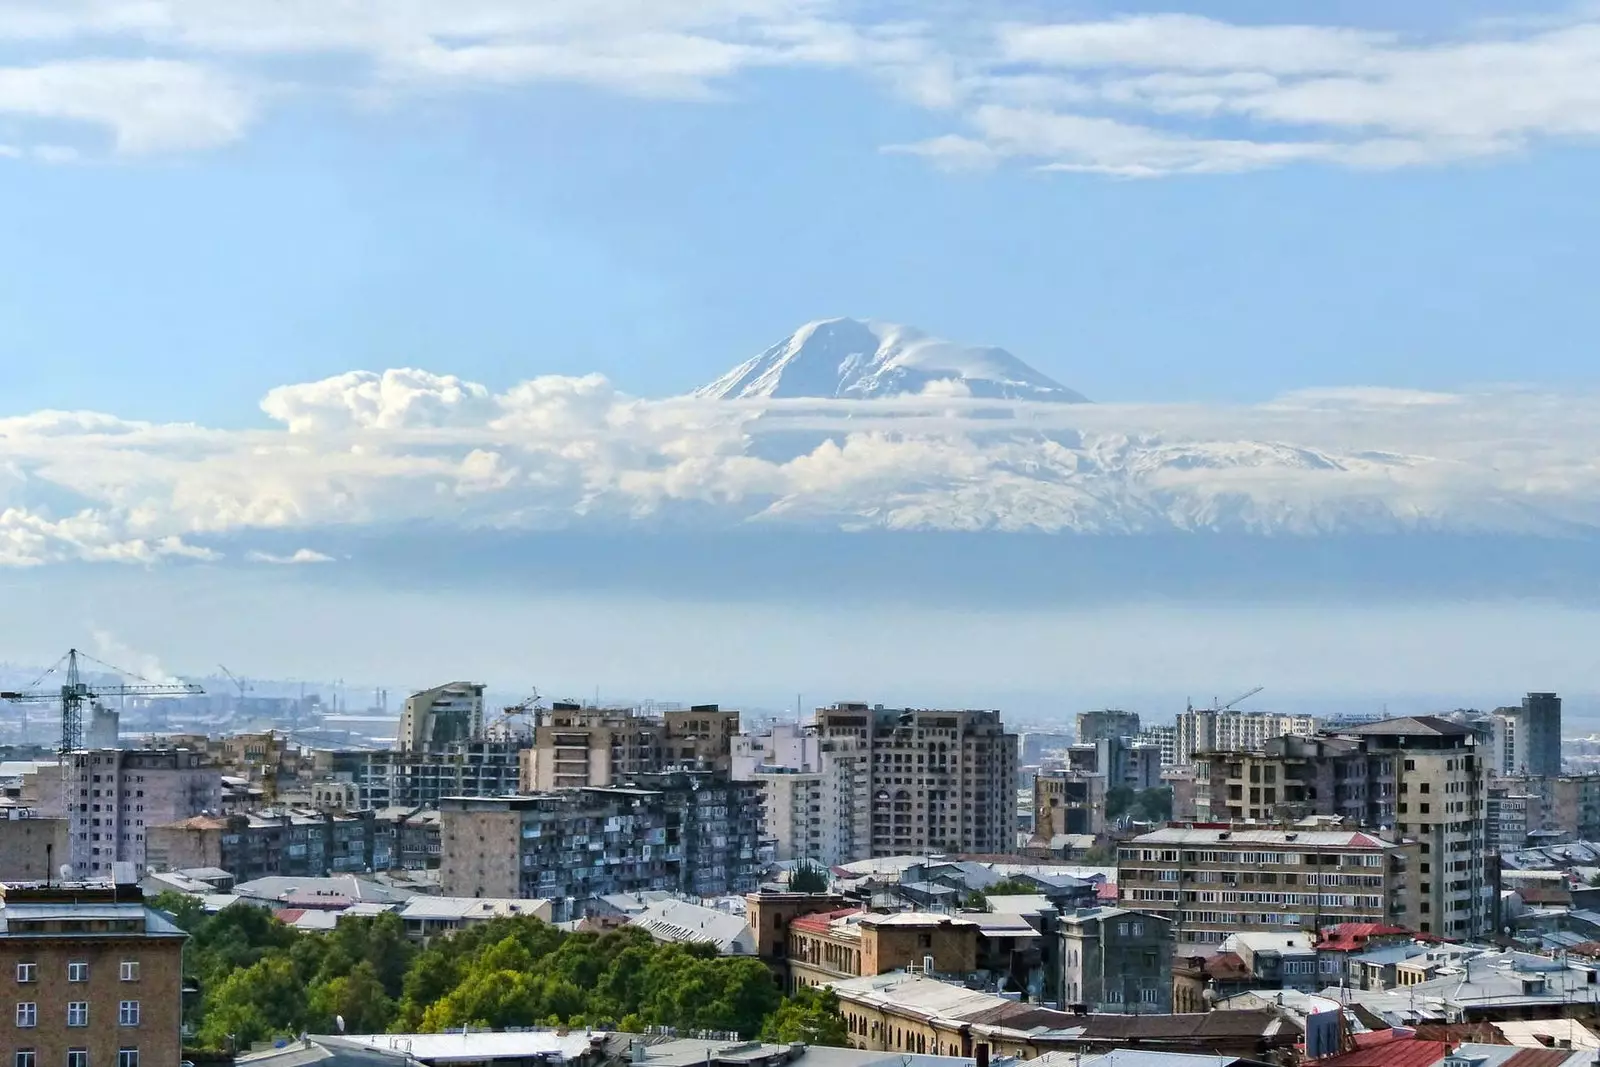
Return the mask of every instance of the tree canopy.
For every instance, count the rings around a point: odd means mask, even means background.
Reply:
[[[830,881],[827,871],[821,867],[808,861],[801,861],[791,873],[788,886],[790,891],[798,893],[822,893],[827,891]]]
[[[497,918],[419,947],[406,938],[401,920],[393,914],[344,919],[329,933],[302,933],[282,924],[265,911],[242,903],[209,916],[175,893],[155,901],[192,935],[188,966],[202,993],[187,1009],[200,1048],[229,1049],[278,1036],[334,1032],[342,1018],[346,1032],[437,1032],[463,1026],[497,1028],[546,1025],[597,1026],[641,1031],[647,1025],[736,1032],[748,1038],[767,1033],[793,1035],[782,1039],[844,1044],[845,1029],[832,997],[805,991],[786,1001],[765,965],[750,957],[721,957],[711,945],[658,944],[644,931],[630,927],[604,934],[564,932],[528,916]]]

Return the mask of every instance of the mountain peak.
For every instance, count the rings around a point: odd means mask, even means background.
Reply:
[[[735,368],[716,381],[695,391],[695,396],[714,399],[795,398],[875,399],[933,393],[995,399],[1086,402],[1086,398],[1045,376],[1002,348],[965,346],[935,338],[911,326],[836,317],[807,323],[781,342]]]

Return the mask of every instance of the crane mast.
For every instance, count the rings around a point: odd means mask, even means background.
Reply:
[[[167,696],[204,694],[203,687],[187,683],[156,683],[141,679],[139,684],[90,685],[83,681],[79,659],[94,659],[73,648],[27,691],[0,691],[0,700],[21,704],[60,702],[60,734],[57,748],[61,778],[60,782],[62,813],[68,824],[69,863],[72,877],[81,877],[88,864],[88,757],[84,749],[84,711],[100,698],[127,696]],[[63,683],[56,689],[40,688],[42,682],[64,666]],[[99,665],[116,674],[138,677],[105,664]]]

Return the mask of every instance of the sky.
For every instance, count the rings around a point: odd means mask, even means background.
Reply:
[[[1168,658],[1176,675],[1235,674],[1184,644],[1192,612],[1216,609],[1243,660],[1279,627],[1263,604],[1333,597],[1377,631],[1470,617],[1518,630],[1519,659],[1441,637],[1442,658],[1382,652],[1396,678],[1373,688],[1446,690],[1493,662],[1502,689],[1600,684],[1579,650],[1595,636],[1587,542],[1600,515],[1592,249],[1600,242],[1600,7],[1479,0],[1323,3],[850,3],[839,0],[393,0],[0,0],[0,571],[39,595],[67,587],[0,658],[45,655],[43,637],[118,625],[92,606],[95,585],[131,582],[160,604],[200,581],[253,621],[233,637],[259,673],[331,672],[340,653],[295,640],[296,610],[360,619],[392,651],[361,659],[368,674],[450,671],[440,636],[400,626],[402,596],[533,630],[554,612],[585,617],[621,688],[882,686],[938,698],[938,641],[1081,625],[1088,611],[1117,643]],[[845,315],[907,323],[960,343],[998,345],[1096,403],[1089,409],[909,397],[898,408],[695,403],[677,399],[817,318]],[[828,640],[769,621],[817,612],[821,591],[866,603],[830,636],[880,653],[885,677],[829,662]],[[1009,688],[1040,694],[1114,691],[1129,672],[1116,656],[1092,656],[1067,680],[1039,654]],[[648,620],[678,607],[709,633],[772,631],[775,651],[721,661]],[[1019,578],[1006,560],[1071,571],[1071,541],[1135,537],[1096,564],[1093,588]],[[137,628],[167,661],[211,663],[175,602]],[[1527,644],[1554,610],[1573,649],[1563,673]],[[1174,568],[1167,535],[1245,538]],[[1354,650],[1306,666],[1303,689],[1333,691]],[[1262,538],[1310,544],[1258,568]],[[1310,647],[1346,647],[1312,619],[1296,630]],[[871,617],[941,618],[937,637]],[[938,540],[842,541],[864,529]],[[642,664],[693,663],[692,680]],[[561,673],[573,652],[526,674]]]

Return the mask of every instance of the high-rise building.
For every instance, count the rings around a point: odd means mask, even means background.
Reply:
[[[825,742],[812,729],[793,723],[775,723],[768,734],[738,736],[734,739],[733,778],[760,783],[764,791],[764,830],[779,860],[809,860],[827,867],[859,859],[848,850],[849,827],[854,811],[855,763],[840,757],[837,744],[824,751]]]
[[[441,749],[451,743],[482,738],[484,729],[484,684],[458,681],[412,694],[404,703],[396,745],[400,751],[427,751]]]
[[[587,901],[611,894],[664,890],[702,897],[754,890],[760,875],[761,787],[753,782],[733,782],[706,774],[677,772],[639,777],[633,786],[575,789],[521,796],[445,798],[441,803],[441,885],[448,896],[552,899],[555,922],[584,917]]]
[[[1090,744],[1109,739],[1132,738],[1141,733],[1140,718],[1137,713],[1118,709],[1105,709],[1078,713],[1077,718],[1077,744]]]
[[[536,714],[533,743],[523,758],[522,788],[526,791],[613,786],[641,773],[652,773],[678,767],[729,773],[732,768],[732,746],[739,727],[739,712],[706,705],[654,715],[632,708],[599,708],[559,702]]]
[[[343,750],[317,753],[315,760],[320,782],[348,783],[354,787],[354,809],[378,809],[393,806],[413,808],[436,806],[441,797],[453,795],[497,796],[518,791],[522,773],[523,742],[513,740],[469,740],[442,742],[424,750]]]
[[[1176,764],[1187,764],[1199,753],[1211,751],[1257,751],[1271,738],[1287,735],[1309,736],[1317,731],[1317,722],[1314,716],[1190,708],[1176,717],[1175,760]]]
[[[65,812],[69,834],[76,842],[75,854],[82,858],[78,875],[94,879],[110,877],[115,862],[129,862],[142,877],[146,864],[146,837],[149,827],[222,811],[222,784],[220,771],[200,753],[185,749],[105,749],[80,752],[74,757],[83,763],[73,782],[79,796],[61,802],[62,777],[54,771],[37,775],[38,810],[46,816]]]
[[[1561,745],[1562,702],[1558,694],[1529,692],[1519,707],[1497,709],[1494,716],[1495,770],[1499,774],[1540,777],[1555,777],[1562,773]]]
[[[8,1036],[0,1044],[12,1064],[40,1067],[81,1064],[123,1067],[166,1067],[182,1060],[183,950],[187,935],[159,912],[145,906],[138,884],[8,884],[0,888],[0,976],[12,989],[0,1028]]]
[[[1177,753],[1177,725],[1152,725],[1146,727],[1135,739],[1136,743],[1155,746],[1159,750],[1161,763],[1165,767],[1171,767],[1178,764]]]
[[[815,733],[841,764],[840,775],[851,782],[851,797],[840,828],[849,835],[842,846],[856,858],[937,852],[1004,853],[1015,848],[1016,764],[1017,736],[1006,732],[998,711],[895,709],[860,704],[836,704],[816,711]]]

